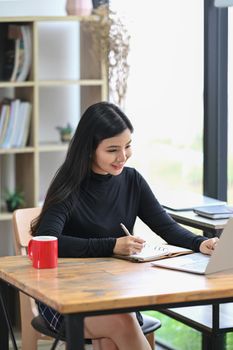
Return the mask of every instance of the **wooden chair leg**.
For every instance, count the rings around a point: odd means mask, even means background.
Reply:
[[[152,333],[148,333],[146,336],[147,339],[150,345],[152,350],[155,350],[155,337],[154,332],[150,332]]]
[[[38,335],[36,331],[32,330],[34,329],[29,330],[25,328],[23,328],[21,333],[22,335],[22,350],[37,350],[38,346],[37,343],[38,339]],[[29,325],[28,325],[29,327],[31,326]]]
[[[29,297],[20,293],[21,314],[21,344],[22,350],[37,350],[37,342],[39,337],[39,333],[34,330],[31,325],[32,312],[30,306]]]

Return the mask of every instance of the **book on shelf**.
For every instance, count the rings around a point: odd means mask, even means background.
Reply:
[[[0,36],[2,36],[1,41],[1,50],[0,55],[2,55],[1,64],[2,66],[0,70],[1,76],[1,80],[4,81],[9,81],[11,77],[14,68],[15,50],[15,40],[9,37],[9,25],[5,23],[1,25],[1,29]]]
[[[22,64],[23,48],[23,41],[21,29],[20,25],[14,24],[9,24],[8,31],[8,38],[14,41],[15,48],[14,53],[14,64],[10,79],[8,80],[12,81],[16,81],[17,73],[19,69],[20,64]]]
[[[30,102],[26,101],[22,101],[18,99],[12,99],[8,106],[7,104],[2,106],[0,124],[1,128],[0,129],[0,147],[8,149],[14,147],[25,147],[27,143],[30,128],[31,114],[32,106]]]
[[[14,147],[14,141],[20,129],[22,128],[20,111],[21,101],[18,99],[14,99],[11,104],[12,116],[12,128],[10,131],[10,133],[9,140],[7,140],[8,144],[7,148]]]
[[[14,147],[25,147],[27,144],[28,139],[29,135],[30,125],[31,119],[31,115],[32,107],[31,103],[26,101],[22,101],[20,105],[19,114],[20,114],[20,118],[19,122],[20,124],[18,128],[16,128],[20,131],[17,134],[13,144]]]
[[[215,205],[217,206],[205,207],[206,206],[195,208],[193,211],[197,214],[204,217],[212,219],[226,219],[233,216],[233,207],[231,207],[227,205]]]
[[[157,244],[146,244],[142,251],[141,252],[137,254],[127,255],[119,255],[117,254],[113,256],[120,259],[128,260],[134,262],[144,262],[153,261],[165,258],[171,258],[177,256],[186,254],[190,254],[194,252],[193,250],[176,246],[167,244],[155,245]]]
[[[12,143],[14,135],[15,131],[16,133],[15,127],[16,129],[16,124],[18,116],[18,112],[20,101],[19,99],[13,99],[11,102],[10,107],[10,111],[9,120],[3,142],[1,146],[3,148],[4,148],[8,149],[12,147]]]
[[[1,148],[5,137],[5,136],[9,121],[10,115],[10,102],[5,99],[3,103],[2,102],[0,117],[0,146]]]
[[[32,44],[31,33],[31,29],[29,25],[22,25],[21,28],[22,35],[23,41],[22,45],[23,49],[23,57],[21,66],[20,66],[18,71],[16,80],[19,81],[25,81],[27,78],[29,74],[32,60]]]
[[[6,53],[7,49],[8,33],[8,29],[6,24],[4,23],[0,23],[0,81],[4,81],[5,79],[4,74],[5,76],[4,68],[7,57]]]
[[[32,59],[32,47],[31,28],[29,25],[11,24],[13,23],[7,24],[4,23],[4,27],[2,24],[0,27],[0,45],[1,53],[0,68],[0,79],[6,81],[25,81],[29,75]]]

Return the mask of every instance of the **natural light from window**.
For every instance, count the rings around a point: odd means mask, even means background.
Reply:
[[[203,0],[170,0],[166,1],[150,0],[144,0],[143,8],[129,0],[116,0],[111,2],[113,8],[121,14],[127,23],[131,37],[131,46],[129,58],[130,72],[125,110],[134,124],[135,130],[133,141],[134,153],[130,165],[135,166],[155,189],[156,193],[173,190],[187,190],[202,193],[202,176],[203,162],[202,143],[203,121]]]
[[[182,192],[189,191],[202,194],[203,164],[203,149],[202,145],[203,127],[203,14],[203,0],[169,0],[165,1],[151,0],[144,0],[143,8],[129,0],[111,0],[112,9],[118,12],[127,24],[131,38],[131,42],[129,58],[130,71],[125,109],[126,113],[132,121],[135,128],[133,139],[133,156],[129,162],[129,165],[136,167],[149,183],[159,201],[163,204],[163,198],[174,200],[178,196],[181,203]],[[154,239],[155,235],[138,220],[134,232],[142,232]]]

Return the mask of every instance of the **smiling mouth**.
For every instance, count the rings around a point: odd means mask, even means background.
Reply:
[[[115,168],[113,169],[119,170],[123,168],[124,167],[124,163],[119,165],[113,164],[111,165]]]

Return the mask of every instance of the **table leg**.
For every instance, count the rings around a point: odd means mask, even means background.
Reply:
[[[7,325],[5,318],[5,317],[2,305],[2,295],[0,295],[1,300],[0,305],[0,342],[2,350],[8,350],[9,348],[9,335]]]
[[[226,345],[226,339],[225,334],[217,334],[219,335],[213,334],[210,335],[202,334],[202,350],[224,350]]]
[[[9,334],[11,339],[13,348],[14,350],[18,350],[10,318],[8,311],[9,303],[9,301],[7,297],[9,293],[9,288],[7,284],[1,280],[0,281],[0,301],[1,321],[0,338],[1,350],[8,350],[9,348]]]
[[[84,318],[82,315],[74,314],[70,314],[65,316],[66,331],[67,337],[67,350],[85,350],[84,331]]]
[[[216,229],[209,231],[204,230],[206,231],[203,231],[203,236],[208,237],[206,238],[220,237],[221,234],[223,230],[221,229]]]
[[[4,350],[9,350],[9,335],[7,323],[5,314],[5,310],[4,299],[5,295],[7,295],[7,286],[1,279],[0,281],[0,339],[1,349]]]

